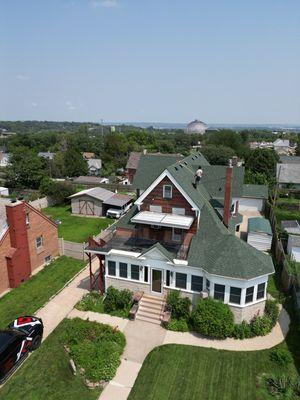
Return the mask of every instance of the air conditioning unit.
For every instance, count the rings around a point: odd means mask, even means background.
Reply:
[[[201,299],[205,299],[208,298],[209,295],[207,291],[201,291],[200,293],[200,297]]]

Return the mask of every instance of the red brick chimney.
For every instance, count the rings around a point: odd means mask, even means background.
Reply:
[[[226,227],[228,227],[231,215],[231,195],[232,179],[233,169],[232,165],[228,165],[226,169],[226,179],[225,186],[224,205],[223,218],[223,222]]]
[[[6,257],[9,281],[11,288],[17,287],[22,282],[28,279],[31,274],[31,265],[27,231],[25,202],[17,201],[16,202],[6,205],[7,223],[8,222],[11,247]]]

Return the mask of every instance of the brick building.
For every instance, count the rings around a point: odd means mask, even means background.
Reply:
[[[40,212],[22,200],[5,204],[1,204],[2,210],[2,230],[0,238],[0,294],[4,292],[8,289],[17,287],[22,282],[27,280],[37,268],[44,265],[59,254],[58,245],[58,236],[56,224]]]

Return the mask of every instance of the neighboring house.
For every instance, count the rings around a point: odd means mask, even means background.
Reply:
[[[38,156],[43,158],[47,160],[53,160],[55,156],[55,153],[51,152],[40,152],[39,151]]]
[[[73,179],[73,182],[79,184],[90,184],[94,185],[96,184],[105,183],[105,184],[109,183],[109,179],[104,177],[90,176],[80,176],[78,177]]]
[[[0,152],[0,167],[7,167],[5,166],[9,165],[10,158],[10,154],[8,153]]]
[[[91,152],[83,152],[82,155],[83,157],[86,161],[90,159],[95,159],[95,153]]]
[[[244,199],[244,169],[240,167],[211,166],[201,153],[197,153],[163,167],[163,162],[156,163],[151,159],[141,157],[140,164],[132,185],[139,191],[139,196],[130,210],[117,224],[113,237],[109,240],[98,243],[92,240],[86,250],[90,257],[97,255],[100,263],[98,284],[101,291],[111,286],[121,289],[125,288],[164,298],[170,289],[181,291],[182,295],[190,298],[194,304],[202,298],[209,296],[229,305],[234,314],[236,322],[249,321],[256,315],[263,313],[267,296],[268,277],[275,272],[271,257],[247,244],[236,236],[235,231],[243,219],[239,212],[239,201]],[[203,176],[199,184],[195,185],[195,172],[202,165]],[[252,186],[252,192],[266,192],[266,188],[255,190]],[[147,313],[146,320],[151,321],[151,313]]]
[[[277,179],[277,183],[279,186],[281,188],[300,189],[300,162],[299,164],[295,163],[291,163],[285,164],[278,163],[277,166],[277,171],[276,175]]]
[[[128,159],[125,172],[130,184],[132,184],[134,176],[138,168],[139,163],[142,153],[136,152],[131,152]]]
[[[123,185],[130,185],[130,182],[128,178],[126,177],[117,177],[117,183]]]
[[[274,149],[278,155],[287,155],[291,153],[292,151],[292,147],[291,149],[289,140],[279,139],[277,139],[273,144]]]
[[[105,216],[108,209],[116,209],[120,210],[122,214],[128,210],[132,202],[132,198],[128,196],[124,195],[117,194],[105,189],[99,187],[83,190],[70,196],[71,201],[72,213],[76,215],[99,216]]]
[[[291,258],[298,262],[300,262],[300,226],[299,222],[295,220],[290,220],[292,221],[282,221],[281,224],[281,228],[286,231],[289,235],[288,236],[287,252],[291,257]]]
[[[273,142],[264,142],[266,141],[259,142],[255,141],[253,142],[249,142],[249,146],[251,150],[258,149],[256,148],[265,149],[273,149],[274,147]]]
[[[0,206],[0,222],[1,226],[0,241],[0,294],[10,288],[15,288],[21,283],[27,280],[37,268],[44,265],[59,254],[58,245],[58,240],[57,225],[43,214],[25,202],[21,201],[9,202],[11,201],[1,201]]]
[[[96,176],[100,175],[100,174],[102,167],[102,163],[101,159],[88,159],[87,161],[88,167],[88,171],[89,175]]]
[[[252,246],[259,250],[267,252],[271,249],[273,235],[272,230],[270,223],[266,218],[258,217],[248,218],[248,228],[247,243]]]

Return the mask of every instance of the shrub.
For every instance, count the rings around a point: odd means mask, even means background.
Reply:
[[[132,292],[126,289],[122,290],[121,291],[111,286],[107,289],[106,296],[104,302],[104,311],[108,313],[119,310],[129,310],[130,307],[132,302]]]
[[[48,178],[44,178],[41,183],[40,188],[40,192],[44,195],[51,197],[55,202],[57,204],[59,204],[68,203],[69,201],[68,197],[75,193],[74,187],[73,186],[70,182],[58,181],[53,181]]]
[[[268,334],[271,330],[272,325],[271,319],[267,316],[266,315],[259,317],[259,316],[254,318],[251,322],[250,327],[251,325],[251,330],[254,336],[264,336]]]
[[[103,297],[100,293],[96,291],[91,291],[93,292],[88,293],[77,303],[75,307],[79,310],[84,311],[91,311],[96,312],[103,313],[104,309],[103,304]]]
[[[280,399],[298,399],[300,395],[300,379],[293,379],[288,376],[283,375],[281,376],[273,376],[266,378],[266,382],[269,393],[273,396]]]
[[[240,324],[236,324],[234,327],[233,333],[232,336],[237,339],[242,339],[251,338],[253,335],[250,324],[249,325],[246,321],[242,321],[242,323]]]
[[[270,357],[270,359],[279,365],[285,367],[293,361],[293,359],[292,355],[288,350],[281,348],[276,348],[271,352]]]
[[[178,319],[172,319],[167,325],[167,329],[172,331],[187,332],[189,329],[188,325],[185,319],[181,319],[177,320]]]
[[[279,313],[279,308],[277,302],[274,300],[268,300],[266,301],[265,310],[265,315],[269,317],[271,321],[271,327],[272,329],[275,325],[278,319]]]
[[[171,310],[172,314],[172,318],[179,320],[183,319],[188,320],[190,316],[190,310],[191,302],[189,298],[185,297],[181,297],[179,291],[173,291],[175,290],[171,291],[170,291],[167,297],[167,304],[168,306]]]
[[[66,328],[64,339],[65,342],[70,348],[71,355],[76,365],[84,369],[85,377],[92,381],[96,381],[103,380],[107,381],[113,378],[120,363],[120,357],[125,346],[125,336],[120,332],[116,331],[110,326],[82,320],[76,318],[69,322]]]
[[[225,338],[231,335],[233,331],[234,327],[234,321],[233,314],[228,305],[218,301],[211,299],[206,299],[199,302],[196,309],[192,314],[192,323],[195,330],[200,333],[206,336],[214,337],[219,338]]]

